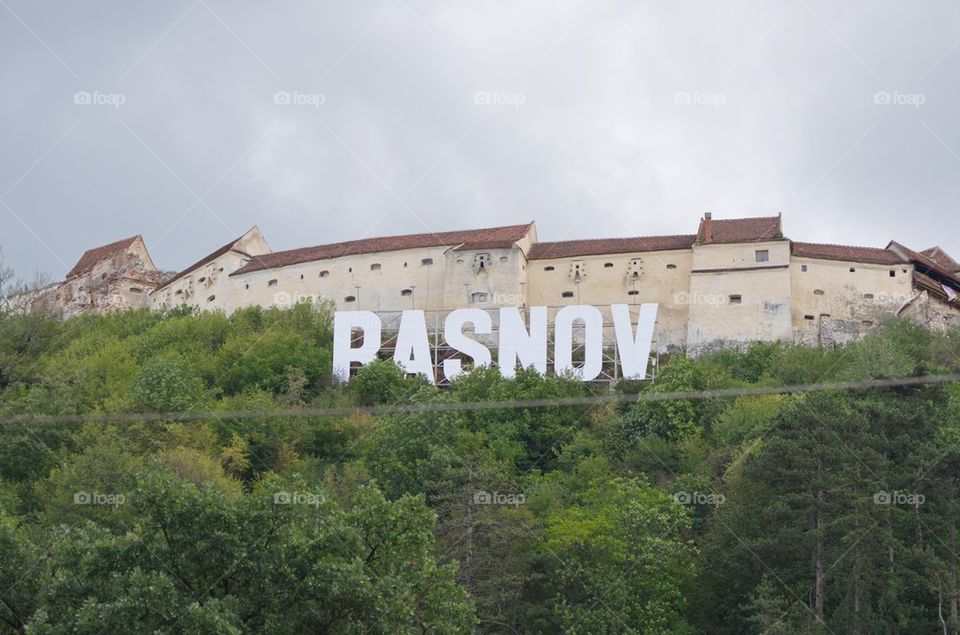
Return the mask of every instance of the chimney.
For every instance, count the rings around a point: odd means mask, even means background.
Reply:
[[[702,233],[703,237],[702,240],[707,243],[711,242],[713,237],[712,228],[712,212],[706,212],[703,219],[702,224]]]

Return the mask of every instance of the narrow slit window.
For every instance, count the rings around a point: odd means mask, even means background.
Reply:
[[[278,280],[276,279],[272,279],[268,281],[268,287],[276,287],[278,284]]]
[[[349,303],[355,302],[356,300],[355,296],[349,295],[344,298],[344,302]]]
[[[421,265],[424,266],[431,266],[434,264],[434,260],[431,258],[423,258],[421,261]]]
[[[565,298],[570,298],[574,297],[574,292],[572,291],[566,291],[562,292],[562,297]]]
[[[729,303],[732,304],[741,304],[742,302],[742,296],[739,294],[733,294],[729,296]]]

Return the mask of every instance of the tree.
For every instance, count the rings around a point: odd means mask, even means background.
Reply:
[[[24,621],[31,632],[73,632],[77,633],[179,631],[210,633],[271,632],[470,632],[474,622],[472,606],[454,580],[455,566],[438,566],[431,554],[434,517],[420,498],[408,497],[389,503],[373,488],[358,489],[347,511],[324,499],[323,493],[301,481],[266,480],[257,492],[232,500],[217,488],[199,488],[178,478],[161,465],[142,471],[129,501],[139,518],[130,532],[116,536],[92,523],[55,530],[50,556],[40,567],[35,611]],[[26,601],[8,610],[23,616],[31,604]]]

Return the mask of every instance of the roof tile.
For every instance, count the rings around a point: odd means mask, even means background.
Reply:
[[[530,230],[532,223],[519,225],[472,230],[405,235],[364,239],[275,252],[259,256],[230,275],[237,275],[272,268],[355,255],[411,249],[448,246],[461,250],[466,249],[482,249],[509,248],[526,236]]]
[[[121,253],[130,247],[135,241],[141,237],[138,235],[85,251],[74,267],[67,273],[66,278],[77,276],[87,272],[100,262]]]
[[[696,240],[696,235],[673,235],[671,236],[659,236],[616,238],[578,240],[551,242],[540,242],[533,245],[528,256],[529,260],[539,260],[608,254],[634,253],[686,249],[690,249]]]
[[[830,244],[823,244],[799,242],[792,242],[791,247],[793,256],[810,258],[885,265],[900,264],[904,262],[897,254],[887,249]]]

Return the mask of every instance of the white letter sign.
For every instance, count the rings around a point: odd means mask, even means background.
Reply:
[[[368,311],[354,311],[352,312],[336,312],[334,316],[333,371],[334,376],[342,381],[349,381],[350,362],[358,362],[364,364],[374,361],[381,346],[381,321],[377,315]],[[351,348],[352,331],[359,328],[363,334],[363,342],[360,348]]]

